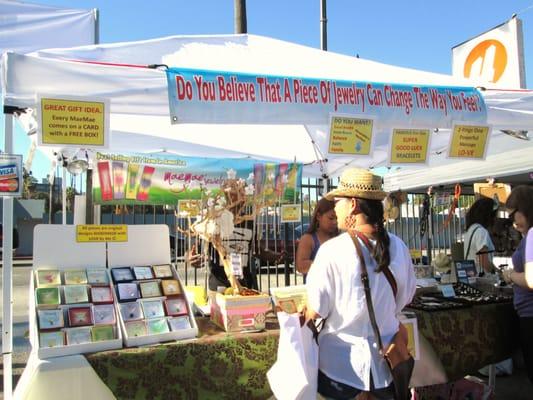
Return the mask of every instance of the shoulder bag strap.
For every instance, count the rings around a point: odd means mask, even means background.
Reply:
[[[468,256],[472,242],[474,235],[474,234],[479,228],[479,226],[476,226],[476,227],[473,231],[471,235],[467,249],[467,250],[464,256],[467,257],[469,257]]]
[[[370,320],[379,348],[379,352],[383,355],[383,346],[378,326],[376,320],[370,291],[368,273],[363,253],[359,242],[355,235],[351,234],[351,237],[356,249],[357,254],[360,260],[362,272],[361,273],[361,280],[363,284],[365,293],[365,297]]]
[[[398,289],[397,287],[397,283],[393,275],[388,266],[384,267],[382,271],[387,279],[391,287],[393,292],[394,298],[396,298],[397,293]],[[353,231],[356,236],[361,239],[370,252],[372,252],[373,248],[372,243],[371,245],[370,241],[367,236],[360,232],[355,230]]]

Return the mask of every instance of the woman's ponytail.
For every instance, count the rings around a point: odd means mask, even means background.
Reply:
[[[371,225],[375,226],[376,230],[376,244],[372,252],[372,256],[376,261],[378,265],[376,272],[379,272],[390,265],[390,253],[389,249],[390,243],[390,238],[384,227],[384,213],[383,204],[381,201],[375,200],[362,199],[358,198],[357,200],[361,211],[367,216],[367,222]]]

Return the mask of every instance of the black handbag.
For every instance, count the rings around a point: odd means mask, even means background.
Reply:
[[[364,287],[366,301],[371,324],[381,353],[390,369],[393,379],[394,400],[407,400],[411,399],[411,394],[409,388],[409,384],[412,374],[414,366],[414,360],[407,348],[408,336],[406,328],[400,323],[399,329],[386,349],[384,348],[376,320],[372,301],[366,264],[359,241],[357,237],[361,238],[367,247],[372,248],[368,238],[359,232],[355,231],[351,235],[353,241],[362,266],[361,280]],[[392,288],[395,298],[397,293],[397,284],[388,266],[382,270]]]

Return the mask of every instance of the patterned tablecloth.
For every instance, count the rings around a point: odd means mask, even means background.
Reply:
[[[279,332],[275,319],[267,320],[267,330],[262,332],[237,334],[223,332],[204,318],[198,318],[200,337],[196,340],[186,342],[165,344],[150,347],[109,351],[87,355],[87,359],[99,376],[118,399],[248,399],[267,399],[272,396],[266,378],[266,373],[276,359]],[[492,304],[457,310],[434,312],[416,311],[420,333],[425,336],[441,360],[450,380],[454,380],[487,364],[505,359],[511,355],[513,343],[516,339],[514,327],[514,313],[511,304]]]

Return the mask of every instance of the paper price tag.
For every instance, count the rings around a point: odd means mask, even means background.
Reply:
[[[233,276],[242,277],[243,275],[242,263],[240,254],[232,253],[230,255]]]
[[[439,288],[443,296],[448,298],[451,297],[455,297],[455,293],[454,290],[453,285],[439,285]]]

